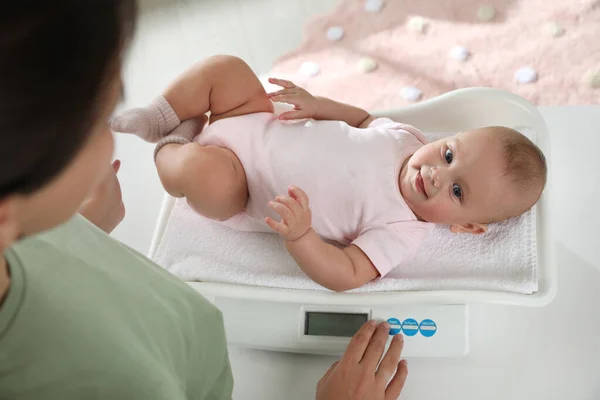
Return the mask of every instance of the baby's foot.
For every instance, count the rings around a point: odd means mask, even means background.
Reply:
[[[207,115],[202,115],[202,116],[186,120],[180,124],[172,131],[158,142],[155,148],[154,159],[155,159],[162,147],[168,144],[179,144],[184,145],[192,142],[195,137],[201,133],[208,119]]]
[[[135,108],[127,111],[111,120],[111,129],[117,132],[132,133],[149,142],[155,143],[165,136],[180,124],[180,120],[173,109],[168,102],[163,96],[159,96],[156,100],[147,107],[143,108]]]
[[[193,141],[194,138],[201,133],[204,127],[208,120],[208,118],[206,115],[202,115],[202,116],[189,119],[181,123],[166,136],[173,137],[180,137],[187,140],[189,142]]]

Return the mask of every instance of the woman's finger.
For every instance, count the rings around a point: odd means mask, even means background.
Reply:
[[[340,362],[348,364],[358,364],[362,359],[372,337],[376,329],[376,321],[371,320],[364,324],[352,338]]]
[[[393,375],[399,363],[403,347],[404,342],[403,337],[400,333],[393,338],[391,343],[377,370],[376,377],[377,381],[381,384],[386,385],[390,379]]]
[[[295,110],[291,111],[288,111],[281,114],[277,117],[281,120],[293,120],[297,119],[310,118],[309,114],[302,110]]]
[[[284,196],[276,196],[276,201],[283,204],[288,208],[291,210],[294,215],[295,216],[299,216],[299,215],[302,211],[301,207],[296,200],[291,198],[292,197]]]
[[[386,322],[381,322],[378,326],[369,343],[365,351],[363,359],[361,360],[361,364],[365,366],[369,370],[375,372],[376,368],[382,357],[389,334],[389,324]]]
[[[282,217],[283,221],[289,224],[289,222],[293,221],[294,219],[294,215],[292,211],[285,205],[279,202],[274,201],[270,201],[272,202],[269,202],[269,206]]]
[[[272,77],[267,80],[271,83],[285,88],[293,88],[297,86],[292,82],[287,80],[276,78],[272,78]]]
[[[303,190],[299,188],[294,186],[290,186],[288,189],[289,196],[296,200],[297,200],[301,207],[305,210],[309,210],[309,199],[307,195]]]
[[[288,227],[283,221],[279,222],[276,221],[269,217],[265,217],[265,223],[274,231],[282,235],[286,235],[288,232]]]
[[[405,384],[408,374],[408,370],[406,360],[402,360],[398,365],[396,373],[393,378],[390,382],[385,392],[385,400],[397,400],[401,393]]]

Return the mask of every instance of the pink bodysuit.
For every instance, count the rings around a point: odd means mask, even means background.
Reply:
[[[366,129],[354,128],[343,122],[305,120],[294,123],[280,121],[271,113],[259,113],[220,120],[208,126],[195,140],[202,145],[214,145],[230,149],[238,156],[245,170],[250,198],[245,211],[222,223],[235,229],[249,231],[272,232],[263,221],[268,215],[277,221],[281,219],[267,204],[278,195],[287,195],[289,185],[297,186],[306,192],[310,201],[313,228],[322,238],[346,245],[355,244],[368,256],[382,277],[404,260],[414,257],[421,244],[428,235],[433,224],[419,221],[404,200],[399,189],[398,178],[403,162],[427,141],[421,132],[413,127],[384,118],[375,119]]]

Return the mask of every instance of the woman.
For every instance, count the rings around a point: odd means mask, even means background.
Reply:
[[[117,177],[118,163],[110,165],[113,149],[113,136],[106,123],[121,95],[120,70],[123,51],[132,34],[135,15],[135,0],[57,0],[50,2],[8,2],[0,15],[0,131],[2,137],[0,179],[0,306],[0,399],[219,399],[230,398],[233,384],[220,312],[188,286],[138,254],[106,235],[123,219],[124,211]],[[344,358],[333,366],[318,384],[317,399],[366,398],[389,399],[398,397],[406,376],[406,365],[399,362],[402,340],[394,340],[380,367],[388,326],[367,323],[353,340]]]

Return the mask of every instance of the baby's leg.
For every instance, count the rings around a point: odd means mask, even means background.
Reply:
[[[214,146],[202,146],[196,143],[180,144],[176,143],[170,143],[163,146],[156,156],[156,163],[161,181],[166,191],[174,197],[185,197],[189,205],[197,212],[209,218],[221,220],[229,219],[244,209],[248,200],[248,192],[245,173],[242,164],[234,153],[230,150]]]
[[[273,106],[259,80],[247,64],[241,59],[231,56],[213,56],[204,61],[197,63],[184,73],[161,95],[149,107],[129,110],[122,115],[114,118],[111,124],[112,129],[119,132],[133,133],[150,142],[156,142],[173,130],[180,122],[211,112],[211,122],[224,118],[260,112],[273,112]]]
[[[205,114],[210,111],[212,122],[224,118],[260,112],[273,112],[273,106],[259,80],[245,62],[238,58],[229,56],[215,56],[197,64],[180,76],[153,105],[141,111],[133,110],[113,123],[113,129],[119,131],[128,124],[136,127],[126,131],[135,133],[149,141],[160,141],[154,153],[159,176],[166,191],[176,197],[185,197],[192,208],[206,217],[223,220],[230,218],[244,209],[248,199],[248,191],[244,169],[236,155],[230,150],[213,146],[202,146],[196,143],[190,143],[194,136],[200,132],[205,121]],[[174,127],[170,125],[168,115],[176,115],[177,121]],[[139,118],[139,114],[155,116],[153,118]],[[136,125],[137,120],[145,123]]]
[[[273,112],[273,106],[258,78],[246,63],[239,58],[232,56],[214,56],[202,62],[197,63],[179,77],[164,93],[164,97],[169,103],[182,121],[194,117],[202,115],[210,111],[211,115],[210,122],[229,117],[262,112]]]

